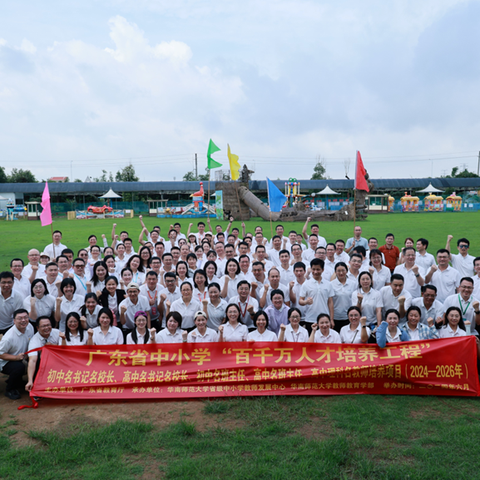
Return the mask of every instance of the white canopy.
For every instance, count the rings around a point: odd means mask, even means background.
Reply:
[[[338,195],[341,193],[333,191],[328,185],[323,189],[323,190],[315,194],[318,195]]]
[[[109,191],[105,194],[104,195],[99,197],[100,198],[109,199],[118,198],[122,198],[121,196],[117,194],[111,189],[109,189]]]
[[[442,190],[435,188],[430,182],[429,185],[424,189],[418,191],[417,193],[432,193],[443,192]]]
[[[0,195],[0,201],[4,200],[8,200],[8,199]]]

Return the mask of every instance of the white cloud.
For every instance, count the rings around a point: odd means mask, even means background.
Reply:
[[[223,149],[217,156],[224,157],[227,141],[243,162],[254,162],[259,179],[275,168],[275,176],[309,177],[318,153],[327,158],[328,174],[343,177],[343,158],[352,157],[359,148],[372,176],[403,176],[401,167],[387,156],[472,151],[472,159],[457,161],[475,168],[477,145],[480,67],[476,21],[480,12],[479,2],[463,0],[404,0],[355,2],[347,0],[338,3],[311,0],[233,1],[218,2],[183,0],[175,2],[140,0],[136,3],[119,1],[109,3],[110,8],[97,13],[98,3],[85,2],[86,13],[91,15],[94,34],[79,20],[65,17],[64,31],[52,29],[54,37],[46,47],[43,35],[21,33],[15,43],[2,31],[0,42],[0,139],[7,168],[20,165],[34,170],[39,177],[68,174],[71,159],[75,176],[83,178],[84,170],[117,169],[128,160],[83,161],[87,159],[116,159],[163,156],[160,160],[135,160],[141,178],[179,178],[192,167],[193,153],[198,152],[201,170],[209,137]],[[416,175],[430,175],[432,165],[428,160],[415,164]],[[433,173],[437,175],[449,165],[449,161],[435,163]],[[280,158],[275,165],[270,157]]]

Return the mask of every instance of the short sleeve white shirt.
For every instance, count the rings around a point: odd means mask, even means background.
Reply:
[[[109,326],[109,328],[106,334],[103,333],[100,326],[93,328],[93,336],[92,338],[94,345],[113,345],[118,344],[120,345],[124,343],[123,335],[121,330],[117,327],[113,326]]]
[[[315,343],[342,343],[342,341],[340,335],[334,330],[329,328],[329,332],[327,336],[323,335],[319,328],[315,333],[314,340]]]
[[[249,332],[247,339],[248,341],[252,340],[258,342],[271,342],[276,341],[278,340],[277,335],[273,332],[269,330],[265,329],[264,333],[260,334],[257,329],[256,330]]]

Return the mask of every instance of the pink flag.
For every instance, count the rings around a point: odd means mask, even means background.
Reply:
[[[50,202],[50,196],[48,187],[48,183],[46,182],[42,197],[41,205],[43,209],[40,215],[41,225],[44,226],[52,224],[52,218]]]

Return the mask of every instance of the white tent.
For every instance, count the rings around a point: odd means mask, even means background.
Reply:
[[[430,182],[429,185],[425,188],[421,190],[420,190],[416,193],[439,193],[444,191],[434,187]]]
[[[104,195],[99,197],[100,198],[109,199],[113,199],[122,198],[121,196],[117,194],[111,189],[109,189],[109,191],[105,194]]]
[[[333,191],[328,185],[321,191],[316,193],[315,195],[325,195],[326,197],[325,202],[326,208],[328,211],[328,195],[338,195],[341,193]]]
[[[330,195],[328,194],[334,195],[338,195],[341,193],[333,191],[328,185],[321,191],[316,193],[316,195]]]

